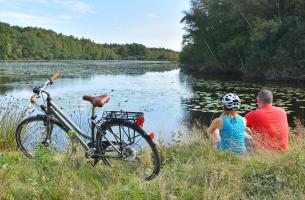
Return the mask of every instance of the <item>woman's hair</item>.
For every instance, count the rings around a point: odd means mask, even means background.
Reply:
[[[225,105],[223,106],[224,108],[223,114],[228,116],[233,115],[237,115],[238,113],[235,109],[231,109],[227,108]]]

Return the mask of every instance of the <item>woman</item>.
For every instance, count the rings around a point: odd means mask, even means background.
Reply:
[[[213,120],[209,128],[208,127],[208,132],[211,136],[213,142],[217,143],[218,149],[232,152],[238,155],[245,155],[247,151],[245,146],[246,128],[246,120],[238,114],[236,110],[240,107],[241,102],[238,96],[232,93],[228,93],[223,97],[222,101],[224,109],[223,113],[220,117]]]

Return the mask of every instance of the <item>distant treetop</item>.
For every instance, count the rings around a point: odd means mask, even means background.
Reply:
[[[16,26],[10,26],[9,24],[0,22],[0,60],[16,60],[20,59],[25,60],[41,60],[64,59],[116,60],[163,60],[174,61],[178,60],[178,53],[172,50],[161,48],[148,48],[143,45],[134,43],[132,44],[97,44],[89,39],[81,38],[80,39],[71,35],[67,36],[60,33],[59,34],[53,31],[40,28],[27,27],[23,28]]]

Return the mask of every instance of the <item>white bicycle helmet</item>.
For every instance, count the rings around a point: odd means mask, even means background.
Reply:
[[[241,103],[240,99],[237,95],[232,93],[229,93],[225,95],[222,99],[222,101],[224,105],[226,108],[234,110],[239,108]]]

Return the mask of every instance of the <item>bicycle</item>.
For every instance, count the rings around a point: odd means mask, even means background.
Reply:
[[[35,116],[26,117],[17,127],[16,132],[16,141],[19,148],[27,157],[33,158],[39,150],[38,146],[40,145],[57,153],[68,152],[73,152],[73,143],[79,142],[85,150],[85,158],[93,160],[95,165],[101,160],[105,165],[112,166],[115,161],[124,161],[124,165],[128,164],[131,170],[135,173],[143,175],[146,180],[152,180],[157,176],[160,170],[160,156],[158,152],[157,147],[153,140],[154,133],[147,134],[142,128],[144,121],[144,114],[140,112],[108,111],[104,111],[101,119],[97,120],[95,109],[98,107],[103,107],[110,99],[108,95],[92,96],[83,96],[83,100],[90,102],[92,105],[90,123],[91,133],[86,134],[70,119],[62,111],[53,101],[49,92],[45,90],[46,87],[53,84],[60,74],[57,72],[42,86],[33,88],[33,94],[31,98],[31,105],[35,105],[42,113]],[[39,97],[43,100],[43,104],[38,104]]]

